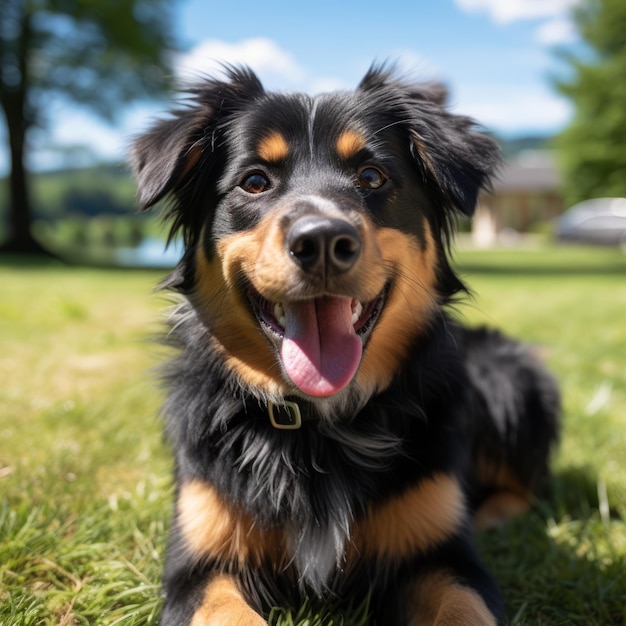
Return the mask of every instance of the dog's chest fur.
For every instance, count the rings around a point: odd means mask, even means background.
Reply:
[[[249,471],[249,491],[256,490],[256,495],[247,503],[256,519],[266,519],[268,524],[279,524],[284,530],[288,561],[296,570],[300,584],[320,595],[327,589],[335,573],[343,569],[352,538],[351,534],[355,518],[362,514],[366,505],[366,476],[381,476],[392,458],[400,452],[401,440],[377,427],[368,433],[344,427],[308,423],[303,427],[309,431],[279,433],[262,431],[255,442],[250,441],[245,452],[237,461],[237,475],[241,477]],[[267,455],[267,450],[272,447],[274,452]]]
[[[319,524],[311,520],[303,527],[294,526],[288,530],[288,537],[291,560],[298,573],[300,583],[313,590],[319,597],[329,586],[329,580],[337,569],[341,569],[345,558],[346,545],[349,540],[349,533],[347,534],[343,525],[335,521]],[[344,517],[348,511],[343,511]]]

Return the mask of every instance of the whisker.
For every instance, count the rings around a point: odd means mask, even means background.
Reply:
[[[412,121],[409,117],[405,119],[395,120],[395,121],[381,127],[372,133],[372,136],[375,136],[384,131],[395,126],[408,124]]]
[[[386,264],[396,277],[403,280],[397,281],[396,285],[408,305],[410,304],[409,296],[402,290],[406,287],[413,287],[427,296],[432,306],[439,306],[439,294],[423,281],[420,276],[402,264],[387,262]]]

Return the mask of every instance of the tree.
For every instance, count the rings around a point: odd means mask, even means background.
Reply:
[[[622,0],[586,0],[575,9],[574,16],[579,31],[587,46],[583,54],[575,55],[571,54],[563,55],[572,70],[570,79],[558,82],[556,87],[574,103],[574,116],[572,122],[556,140],[556,144],[565,179],[567,201],[575,202],[594,197],[626,196],[626,2]]]
[[[151,97],[161,93],[168,85],[168,65],[175,45],[172,30],[172,1],[160,0],[0,0],[0,106],[5,116],[11,163],[9,182],[9,240],[1,247],[0,251],[46,253],[31,234],[32,211],[25,160],[29,135],[34,128],[45,126],[50,102],[57,98],[87,106],[106,118],[114,120],[122,104],[141,97]]]

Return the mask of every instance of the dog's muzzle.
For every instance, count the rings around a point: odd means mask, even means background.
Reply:
[[[362,246],[361,238],[355,227],[348,221],[341,219],[322,216],[306,216],[300,218],[293,223],[286,238],[286,244],[291,257],[303,271],[324,280],[332,276],[346,272],[354,266],[360,257]]]

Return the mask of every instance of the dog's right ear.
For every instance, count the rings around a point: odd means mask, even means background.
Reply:
[[[188,98],[183,107],[171,112],[170,118],[158,122],[146,133],[136,139],[132,147],[130,160],[137,183],[139,206],[140,210],[146,210],[170,194],[176,197],[182,189],[192,184],[198,169],[208,167],[214,162],[216,148],[221,145],[219,130],[227,118],[264,93],[263,87],[255,74],[249,68],[226,67],[226,80],[206,79],[186,91]],[[187,207],[173,206],[172,213],[186,211]],[[176,219],[184,225],[184,216],[178,214]]]
[[[173,119],[162,120],[134,142],[131,155],[131,162],[136,179],[139,207],[141,211],[148,209],[168,194],[181,186],[192,170],[199,162],[204,150],[203,141],[205,130],[211,119],[211,112],[190,108],[186,110],[173,111]]]

